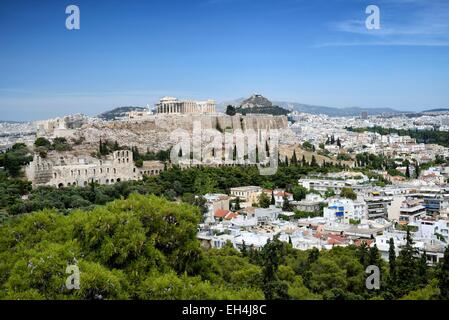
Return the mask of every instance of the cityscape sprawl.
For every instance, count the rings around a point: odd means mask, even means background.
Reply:
[[[286,299],[432,298],[447,299],[449,290],[441,275],[448,271],[449,216],[449,110],[416,113],[367,115],[366,111],[357,116],[338,117],[294,111],[276,106],[263,96],[255,94],[238,105],[230,105],[219,112],[214,100],[196,101],[164,97],[152,108],[123,108],[92,117],[79,114],[53,119],[24,123],[0,122],[0,244],[4,255],[17,249],[23,240],[28,257],[9,258],[0,263],[0,298],[59,298],[72,292],[56,292],[30,279],[30,288],[26,288],[14,277],[24,272],[41,266],[35,266],[38,256],[36,244],[51,241],[49,236],[39,238],[41,233],[49,234],[63,225],[62,219],[69,219],[74,238],[57,244],[77,247],[60,261],[84,259],[79,265],[82,272],[93,272],[91,263],[98,263],[118,284],[124,279],[112,273],[119,270],[129,277],[123,292],[103,289],[96,293],[77,291],[77,298],[169,298],[157,290],[154,281],[160,281],[158,289],[164,288],[163,276],[175,283],[189,283],[196,288],[199,298]],[[180,239],[165,240],[150,235],[154,227],[145,216],[145,206],[164,213],[164,221],[173,228],[166,232],[181,233]],[[16,229],[34,217],[42,220],[37,242],[29,243],[28,236]],[[378,267],[382,275],[378,289],[365,288],[364,270],[371,265]],[[120,231],[125,238],[133,231],[143,244],[150,239],[153,246],[141,250],[132,243],[126,248],[120,246]],[[107,236],[100,235],[102,212],[113,227]],[[231,271],[219,264],[230,263],[231,256],[239,264],[239,273],[222,274]],[[266,262],[278,255],[284,260],[270,273]],[[133,224],[123,230],[112,220],[115,213],[120,221]],[[347,255],[356,260],[353,265],[343,262],[339,256]],[[403,285],[404,276],[395,266],[409,272],[407,285]],[[93,249],[112,251],[106,260],[107,253],[95,255]],[[186,298],[185,292],[180,290],[170,298]],[[333,280],[316,279],[328,271]],[[131,275],[133,271],[143,272],[138,279]],[[185,258],[182,250],[196,252]],[[134,212],[137,217],[125,217],[125,212]],[[61,269],[60,280],[65,281],[66,276]],[[262,172],[268,167],[274,170],[268,174]],[[95,281],[81,277],[80,288],[84,281]],[[90,231],[95,240],[86,239]],[[209,262],[200,266],[201,258]],[[209,289],[199,288],[201,283]],[[169,236],[161,231],[161,237]]]

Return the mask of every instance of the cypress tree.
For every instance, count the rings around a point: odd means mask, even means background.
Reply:
[[[311,164],[312,167],[316,167],[317,165],[316,159],[314,155],[312,155]]]
[[[297,162],[298,164],[296,153],[294,149],[293,154],[291,160],[291,164],[293,165],[297,165]]]
[[[428,273],[427,256],[426,251],[424,251],[417,263],[418,264],[417,268],[419,280],[420,287],[425,287],[428,283]]]
[[[373,244],[375,245],[369,248],[368,259],[369,265],[374,265],[379,267],[380,269],[380,256],[379,251],[376,244]]]
[[[417,254],[417,250],[413,246],[414,243],[411,235],[410,228],[407,229],[406,243],[400,252],[397,261],[397,273],[398,285],[400,289],[402,294],[404,294],[410,291],[415,289],[418,280],[417,275],[417,262],[415,256]]]
[[[440,290],[440,298],[445,300],[449,300],[449,246],[447,246],[445,250],[443,259],[439,262],[437,274],[438,284],[438,286]]]
[[[395,250],[394,239],[392,238],[390,238],[389,243],[389,271],[390,279],[395,280],[396,278],[396,254]]]

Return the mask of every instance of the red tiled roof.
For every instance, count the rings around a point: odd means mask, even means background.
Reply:
[[[225,217],[226,220],[230,220],[238,216],[237,215],[236,213],[229,212]]]
[[[215,211],[214,216],[219,218],[223,218],[230,212],[229,210],[225,210],[219,209]]]

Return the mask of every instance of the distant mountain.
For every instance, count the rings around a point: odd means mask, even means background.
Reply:
[[[295,102],[277,101],[273,101],[272,104],[280,107],[287,110],[294,111],[303,112],[313,114],[324,114],[330,116],[359,116],[362,112],[366,112],[370,115],[389,114],[393,114],[412,113],[408,111],[401,111],[390,108],[369,108],[351,107],[343,108],[323,106],[319,106],[300,103]],[[227,105],[239,106],[246,100],[243,98],[239,98],[239,99],[224,101],[218,104],[217,105],[217,111],[225,112]]]
[[[443,112],[449,112],[449,108],[437,108],[435,109],[425,110],[420,113],[428,113]]]
[[[122,117],[126,116],[127,111],[128,112],[135,111],[143,111],[147,110],[147,108],[132,106],[126,106],[122,107],[119,107],[109,111],[107,111],[98,115],[97,117],[103,120],[107,120],[107,121],[111,120],[115,120]]]
[[[27,121],[16,121],[4,120],[0,120],[0,123],[16,124],[23,123],[27,123]]]
[[[389,114],[411,113],[407,111],[400,111],[390,108],[370,108],[350,107],[342,108],[322,106],[318,106],[299,103],[291,102],[273,102],[284,108],[291,110],[313,114],[324,114],[330,116],[359,116],[362,112],[366,112],[370,115]]]

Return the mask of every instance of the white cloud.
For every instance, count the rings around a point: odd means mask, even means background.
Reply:
[[[365,26],[365,18],[362,14],[355,19],[350,19],[333,23],[329,26],[334,31],[346,34],[347,40],[335,42],[328,42],[315,45],[314,47],[343,46],[449,46],[449,2],[445,1],[401,0],[392,0],[388,1],[380,1],[379,4],[381,15],[381,30],[368,30]]]

